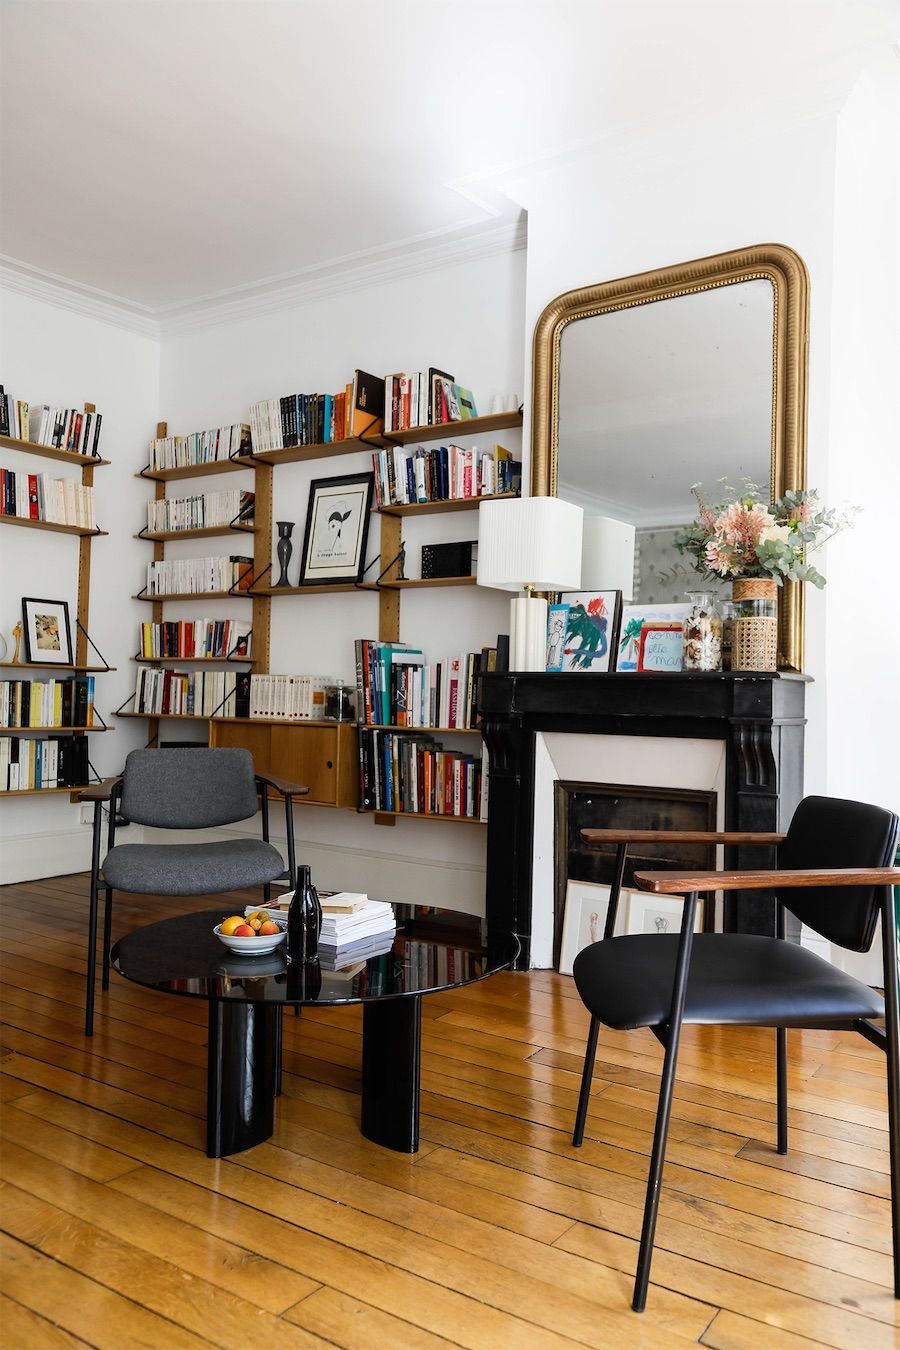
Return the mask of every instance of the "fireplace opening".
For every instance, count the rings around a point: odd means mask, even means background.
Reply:
[[[588,848],[581,839],[582,828],[621,828],[696,831],[716,830],[717,799],[715,791],[596,783],[559,780],[555,786],[555,838],[554,964],[558,969],[568,882],[573,881],[611,886],[614,875],[616,845]],[[714,870],[716,863],[715,846],[676,843],[630,845],[622,887],[633,888],[635,870]],[[714,908],[711,896],[703,908],[703,928],[710,932],[714,927]]]

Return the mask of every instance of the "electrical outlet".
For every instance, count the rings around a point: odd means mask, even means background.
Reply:
[[[90,804],[82,804],[80,810],[80,824],[89,826],[93,824],[94,805]]]

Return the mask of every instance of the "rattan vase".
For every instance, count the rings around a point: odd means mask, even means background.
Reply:
[[[733,620],[731,664],[732,670],[773,671],[777,670],[777,582],[766,578],[735,578],[732,584],[732,597],[737,611]]]

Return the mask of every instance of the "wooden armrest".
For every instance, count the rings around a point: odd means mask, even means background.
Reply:
[[[868,869],[823,869],[788,871],[706,872],[636,872],[634,880],[641,890],[664,894],[707,893],[717,891],[794,888],[807,888],[825,886],[891,885],[900,883],[900,867]]]
[[[110,778],[104,779],[99,783],[81,789],[78,794],[78,800],[82,802],[100,802],[110,800],[114,789],[122,784],[122,775]]]
[[[285,797],[303,796],[309,794],[309,787],[297,784],[275,775],[256,773],[257,784],[272,788]]]
[[[786,838],[785,834],[772,832],[720,831],[673,831],[640,829],[628,830],[586,828],[581,831],[582,840],[591,846],[606,843],[696,843],[744,845],[778,845]]]

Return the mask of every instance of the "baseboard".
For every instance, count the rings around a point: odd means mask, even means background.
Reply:
[[[405,857],[341,845],[330,844],[297,835],[296,840],[296,860],[310,866],[314,883],[325,889],[357,890],[398,903],[433,905],[479,916],[485,915],[485,868],[473,864]],[[223,828],[214,830],[179,832],[179,842],[209,842],[224,838],[259,838],[258,832]],[[172,832],[145,828],[143,834],[146,843],[161,843],[172,840]],[[274,836],[272,843],[287,861],[284,840]]]

